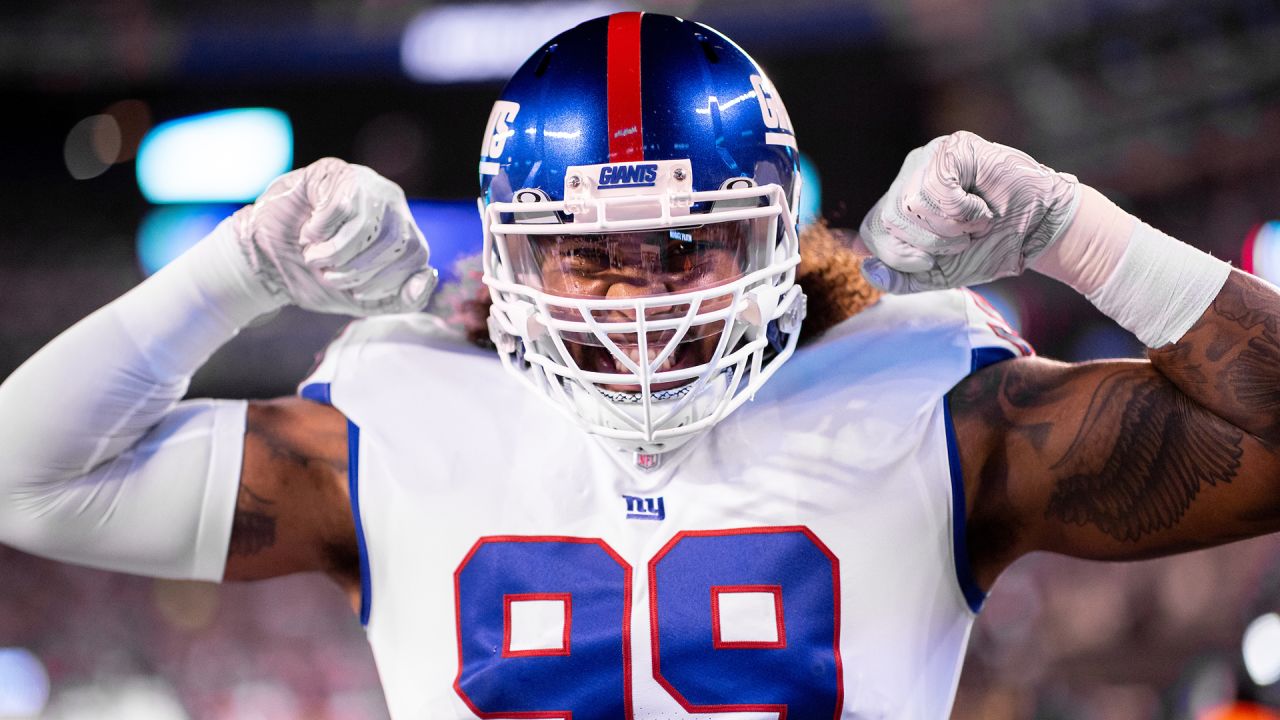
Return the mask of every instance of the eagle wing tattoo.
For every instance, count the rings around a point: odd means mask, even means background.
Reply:
[[[1132,368],[1112,373],[1095,389],[1084,419],[1068,451],[1052,468],[1063,471],[1049,500],[1046,515],[1077,525],[1093,524],[1115,539],[1132,543],[1145,535],[1174,527],[1181,519],[1203,487],[1232,482],[1241,464],[1243,431],[1223,422],[1214,422],[1184,394],[1148,371]]]

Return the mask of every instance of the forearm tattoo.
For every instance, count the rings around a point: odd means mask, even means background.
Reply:
[[[1271,445],[1280,445],[1280,297],[1273,287],[1240,272],[1233,272],[1207,312],[1186,335],[1175,344],[1151,352],[1150,357],[1155,367],[1199,404]]]

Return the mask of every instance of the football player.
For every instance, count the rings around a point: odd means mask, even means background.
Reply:
[[[1158,556],[1280,530],[1280,298],[1275,289],[1141,223],[1083,184],[1014,150],[960,131],[911,152],[895,182],[862,224],[866,277],[891,293],[878,298],[839,252],[797,278],[797,146],[786,109],[766,74],[734,43],[706,26],[666,16],[625,12],[585,23],[547,42],[513,77],[490,113],[479,163],[492,356],[420,309],[436,284],[425,244],[397,187],[367,169],[329,158],[283,176],[183,257],[55,339],[0,386],[0,541],[49,557],[133,573],[221,581],[325,571],[351,593],[368,634],[395,718],[666,718],[732,712],[773,713],[791,720],[841,717],[946,718],[974,617],[1002,570],[1037,549],[1110,561]],[[284,304],[357,316],[294,398],[265,402],[181,400],[193,371],[243,325]],[[1031,268],[1071,284],[1150,347],[1149,360],[1066,364],[1040,358],[966,287]],[[832,315],[851,314],[797,350],[806,315]]]

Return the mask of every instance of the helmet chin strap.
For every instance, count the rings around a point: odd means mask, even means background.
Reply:
[[[710,415],[729,388],[733,374],[731,369],[727,369],[707,381],[699,393],[664,424],[664,429],[680,427]],[[635,467],[645,470],[653,470],[658,468],[664,455],[682,446],[702,433],[696,433],[650,442],[617,439],[600,436],[601,440],[620,451],[634,454]],[[565,387],[579,416],[589,423],[617,430],[631,430],[591,393],[575,389],[571,383]],[[611,403],[613,409],[639,422],[644,423],[642,395],[638,393],[611,391],[600,389],[600,393]],[[696,380],[680,387],[650,393],[652,416],[661,416],[670,408],[683,401],[695,385]]]

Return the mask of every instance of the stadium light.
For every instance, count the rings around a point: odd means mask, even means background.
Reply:
[[[42,663],[33,653],[23,648],[0,648],[0,718],[14,718],[37,717],[43,712],[49,699],[50,687],[49,677]]]
[[[801,196],[799,206],[796,210],[798,220],[802,224],[810,223],[821,218],[822,187],[817,169],[811,158],[802,151],[799,155],[799,166],[801,178]]]
[[[626,9],[622,3],[605,0],[592,0],[586,2],[488,3],[468,5],[442,5],[425,10],[407,23],[401,40],[400,55],[403,71],[413,80],[429,83],[448,83],[506,79],[543,43],[565,29],[586,20]]]
[[[293,159],[293,132],[288,116],[279,110],[264,108],[240,108],[207,113],[174,120],[156,126],[143,139],[138,152],[137,179],[143,195],[153,203],[243,202],[255,199],[273,178],[291,168]]]
[[[1242,251],[1242,266],[1244,270],[1272,283],[1280,283],[1280,221],[1272,221],[1257,224],[1247,236]]]
[[[136,250],[139,264],[145,275],[150,276],[187,250],[241,206],[234,203],[168,205],[152,208],[145,215],[136,235]],[[475,203],[469,200],[451,201],[414,199],[409,201],[410,212],[430,244],[432,265],[438,269],[442,281],[455,280],[454,266],[458,259],[480,252],[482,245],[482,229]]]
[[[209,204],[205,205],[171,205],[149,209],[137,231],[136,246],[139,264],[145,275],[150,276],[184,252],[215,228],[219,222],[233,213],[239,206],[235,204]]]
[[[1251,622],[1245,632],[1243,640],[1243,655],[1246,670],[1255,685],[1264,687],[1280,681],[1280,614],[1268,613]]]

